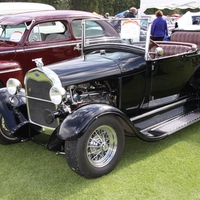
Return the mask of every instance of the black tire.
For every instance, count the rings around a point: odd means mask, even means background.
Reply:
[[[66,159],[70,168],[78,174],[83,176],[87,178],[95,178],[100,177],[107,174],[113,170],[119,162],[122,155],[124,149],[125,137],[123,128],[118,119],[114,116],[103,116],[94,121],[88,128],[84,135],[77,140],[73,141],[65,141],[65,153]]]
[[[17,143],[21,141],[20,140],[12,135],[10,131],[6,126],[4,118],[3,119],[2,115],[0,115],[0,144],[4,144],[4,145]]]

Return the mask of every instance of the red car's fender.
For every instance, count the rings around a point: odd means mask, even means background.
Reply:
[[[17,79],[22,83],[23,83],[23,78],[24,76],[23,71],[19,63],[15,61],[5,60],[0,60],[0,87],[2,87],[6,85],[6,81],[11,77],[15,77]]]

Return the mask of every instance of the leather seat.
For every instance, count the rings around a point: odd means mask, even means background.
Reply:
[[[170,39],[172,41],[183,42],[192,43],[196,44],[198,49],[200,49],[200,31],[177,31],[173,33],[172,32]]]

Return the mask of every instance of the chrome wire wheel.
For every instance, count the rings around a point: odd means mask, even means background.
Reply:
[[[118,142],[117,135],[113,128],[109,126],[104,125],[99,127],[91,134],[91,136],[88,141],[87,146],[87,156],[90,163],[95,167],[100,168],[105,166],[111,161],[115,154],[117,149],[117,144]]]
[[[123,152],[125,139],[123,126],[118,118],[112,115],[103,116],[93,121],[87,128],[85,132],[81,137],[76,140],[70,141],[65,141],[65,154],[69,167],[75,172],[80,175],[84,176],[88,178],[96,178],[107,174],[115,168],[119,162]]]

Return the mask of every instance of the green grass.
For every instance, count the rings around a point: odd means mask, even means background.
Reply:
[[[6,146],[0,145],[0,200],[91,200],[158,200],[200,200],[200,194],[200,123],[198,123],[176,133],[161,141],[152,143],[143,141],[135,137],[127,137],[123,156],[117,167],[109,174],[97,179],[87,179],[76,174],[70,170],[63,155],[57,155],[41,146],[30,141],[28,142]]]

